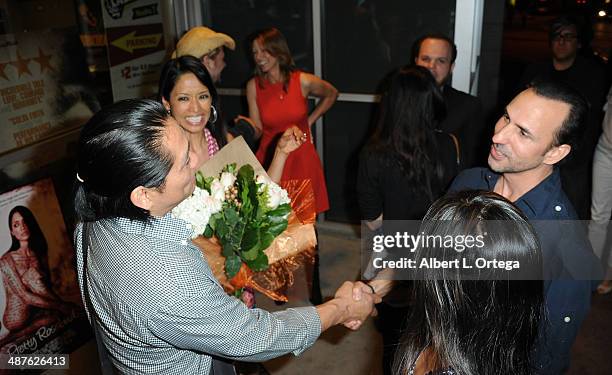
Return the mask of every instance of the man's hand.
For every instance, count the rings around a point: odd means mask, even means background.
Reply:
[[[348,317],[341,323],[348,328],[354,330],[358,329],[365,320],[370,316],[376,316],[377,312],[374,305],[381,302],[381,298],[373,293],[372,295],[370,288],[362,282],[350,283],[352,282],[345,282],[337,291],[334,298],[344,301],[349,300],[348,305]],[[354,290],[358,289],[362,290],[358,298],[354,298]]]

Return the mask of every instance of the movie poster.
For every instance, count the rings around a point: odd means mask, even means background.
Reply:
[[[156,93],[162,64],[166,54],[162,18],[159,1],[143,0],[120,0],[116,1],[104,1],[103,10],[104,25],[106,29],[106,35],[113,95],[115,101],[123,99],[148,97]]]
[[[78,34],[61,31],[38,31],[34,30],[30,32],[0,35],[0,154],[13,149],[26,146],[53,135],[59,134],[84,124],[99,108],[98,100],[92,88],[88,83],[87,68],[84,49],[80,42]]]
[[[68,354],[91,338],[91,331],[81,301],[75,268],[75,254],[67,232],[52,182],[49,178],[0,194],[0,339],[0,354]]]

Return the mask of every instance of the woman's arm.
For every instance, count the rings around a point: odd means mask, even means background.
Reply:
[[[259,111],[256,100],[256,83],[254,77],[248,81],[246,90],[249,113],[250,122],[255,126],[256,132],[255,138],[258,139],[261,135],[263,131],[263,126],[260,118]]]
[[[267,172],[269,176],[275,183],[279,183],[282,177],[282,174],[285,163],[289,154],[300,146],[306,141],[307,137],[297,126],[293,125],[285,131],[278,141],[272,161]]]
[[[317,105],[308,117],[308,124],[310,127],[324,114],[330,109],[335,102],[338,96],[338,92],[336,88],[328,82],[317,77],[317,76],[307,73],[302,72],[300,75],[300,81],[303,95],[306,98],[313,96],[321,99]]]

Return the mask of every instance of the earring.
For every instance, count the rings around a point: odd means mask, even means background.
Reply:
[[[171,109],[169,108],[166,109],[167,113],[167,114],[171,116],[172,114]]]
[[[209,119],[209,122],[212,124],[214,124],[217,120],[218,117],[217,112],[214,106],[211,105],[212,118]]]

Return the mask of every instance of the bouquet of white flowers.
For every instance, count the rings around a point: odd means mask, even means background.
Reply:
[[[209,238],[214,236],[219,240],[225,260],[225,272],[229,280],[237,275],[244,265],[254,272],[262,271],[268,268],[268,257],[263,251],[269,247],[273,240],[287,228],[288,223],[287,219],[291,211],[290,200],[286,191],[265,176],[255,176],[253,168],[250,164],[243,165],[239,170],[234,163],[225,166],[218,177],[204,177],[199,171],[196,176],[196,187],[194,193],[175,208],[172,212],[173,216],[183,219],[194,229],[194,238],[201,234]]]

